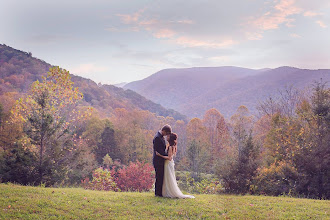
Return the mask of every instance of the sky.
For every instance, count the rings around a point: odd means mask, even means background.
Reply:
[[[82,76],[103,84],[112,84],[135,81],[145,78],[162,69],[213,66],[236,66],[257,69],[284,66],[312,69],[330,69],[330,0],[188,0],[58,0],[54,1],[36,0],[0,0],[0,43],[28,52],[32,52],[33,56],[68,70],[73,74]]]

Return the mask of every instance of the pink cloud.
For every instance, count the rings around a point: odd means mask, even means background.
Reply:
[[[175,39],[175,42],[180,45],[182,45],[188,47],[203,47],[214,48],[218,48],[227,47],[232,45],[236,43],[236,42],[231,39],[228,39],[221,42],[215,41],[200,40],[189,37],[182,36]]]
[[[89,77],[89,78],[93,76],[93,74],[97,73],[98,72],[103,72],[108,71],[108,67],[98,65],[94,63],[83,63],[79,65],[74,67],[70,70],[71,73],[82,76]]]
[[[180,20],[178,21],[173,21],[176,23],[189,24],[193,24],[195,23],[191,20]]]
[[[154,33],[153,32],[153,36],[155,36],[157,38],[172,38],[175,34],[176,33],[172,30],[168,29],[161,29],[159,30]]]
[[[144,9],[146,8],[142,9],[132,14],[116,14],[116,16],[120,17],[121,21],[126,24],[129,24],[136,23],[139,19],[146,9]]]
[[[306,11],[304,14],[305,17],[315,17],[316,16],[323,15],[323,13],[319,13],[311,11]]]
[[[321,27],[324,28],[328,27],[327,26],[323,21],[319,20],[315,22]]]
[[[256,31],[256,33],[246,32],[245,34],[248,40],[259,40],[263,38],[263,35],[261,33],[257,33]]]
[[[227,39],[220,42],[218,41],[206,40],[202,40],[191,37],[184,36],[180,36],[177,31],[174,30],[173,25],[178,24],[191,25],[195,23],[191,20],[187,19],[183,20],[171,21],[163,21],[155,19],[147,19],[142,17],[144,11],[142,10],[132,14],[116,14],[120,18],[123,23],[133,25],[134,30],[138,30],[142,29],[147,31],[151,33],[154,37],[159,38],[166,38],[175,43],[182,46],[189,47],[210,47],[215,48],[226,47],[234,44],[235,42],[231,39]]]
[[[273,12],[268,12],[262,16],[256,19],[251,22],[252,24],[253,25],[262,30],[268,30],[275,29],[279,28],[279,25],[284,23],[286,26],[291,27],[294,25],[292,24],[295,20],[292,18],[287,18],[292,15],[299,14],[303,11],[302,9],[297,7],[294,5],[295,1],[296,0],[281,0],[279,3],[274,6],[275,11]]]
[[[290,36],[293,38],[301,38],[301,36],[295,33],[291,33]]]
[[[281,0],[276,4],[275,4],[271,11],[269,11],[265,13],[261,16],[256,18],[252,18],[248,23],[250,25],[255,29],[254,33],[250,31],[246,33],[247,38],[250,40],[258,40],[262,39],[262,35],[264,31],[276,29],[278,29],[281,24],[285,24],[288,27],[293,27],[294,25],[295,19],[289,16],[303,13],[303,9],[296,6],[295,5],[295,0]]]

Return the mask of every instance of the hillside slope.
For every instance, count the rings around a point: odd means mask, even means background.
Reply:
[[[178,109],[185,103],[189,102],[193,97],[197,97],[208,92],[213,87],[219,87],[232,80],[246,76],[258,74],[259,71],[235,67],[203,67],[199,68],[173,69],[162,70],[142,80],[126,84],[123,88],[133,90],[153,101],[169,108]]]
[[[211,108],[216,108],[228,118],[233,114],[240,105],[246,105],[252,113],[256,113],[256,107],[259,102],[270,96],[276,95],[278,91],[292,85],[297,88],[302,89],[310,85],[316,80],[323,78],[323,81],[330,81],[330,70],[309,70],[290,67],[281,67],[273,69],[265,69],[257,70],[234,67],[219,67],[209,68],[199,67],[201,68],[175,69],[162,70],[145,79],[127,84],[124,88],[133,90],[141,94],[147,98],[166,107],[172,108],[190,117],[202,117],[207,110]]]
[[[71,74],[71,78],[75,87],[79,87],[81,92],[84,94],[84,105],[90,105],[96,108],[104,116],[111,116],[115,108],[138,109],[147,110],[161,116],[171,116],[178,120],[180,119],[185,120],[185,116],[173,110],[169,110],[143,97],[135,92],[110,85],[103,84],[98,84],[91,80]],[[37,80],[41,80],[42,76],[46,76],[51,65],[42,60],[32,57],[32,54],[12,48],[8,46],[0,44],[0,96],[8,92],[16,92],[20,94],[27,92],[32,82]]]

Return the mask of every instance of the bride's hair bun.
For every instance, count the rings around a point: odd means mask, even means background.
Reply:
[[[171,133],[170,136],[169,142],[170,146],[173,146],[177,144],[177,137],[178,137],[176,133]]]

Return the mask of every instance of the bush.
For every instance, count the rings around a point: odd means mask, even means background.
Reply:
[[[154,170],[153,166],[147,163],[143,163],[139,162],[133,163],[131,162],[128,166],[119,170],[117,174],[116,182],[119,188],[123,191],[148,191],[152,188],[154,181]]]
[[[22,146],[15,144],[13,148],[9,150],[0,153],[0,182],[7,182],[18,183],[24,185],[36,185],[35,181],[38,177],[36,166],[36,155],[28,150],[25,150]]]
[[[190,172],[182,171],[176,171],[176,175],[179,188],[186,191],[190,193],[209,194],[215,194],[224,192],[224,188],[223,187],[213,174],[207,174],[201,173],[200,178],[201,176],[201,181],[196,181],[193,177],[192,179],[191,174]]]
[[[99,168],[93,171],[93,177],[92,181],[89,181],[89,178],[85,178],[85,179],[81,181],[84,188],[87,189],[97,190],[112,191],[120,191],[114,179],[112,171],[107,169],[103,169],[103,167],[99,167]]]
[[[194,185],[194,189],[196,193],[205,194],[218,194],[224,192],[224,189],[218,180],[215,179],[211,180],[207,179],[203,179],[203,180],[199,182],[195,182]]]
[[[263,194],[276,196],[286,194],[288,195],[295,194],[296,183],[298,176],[297,170],[293,166],[286,162],[279,162],[279,164],[273,164],[268,168],[264,167],[264,168],[258,170],[258,175],[254,178],[254,183],[251,187],[252,191],[258,194]]]

